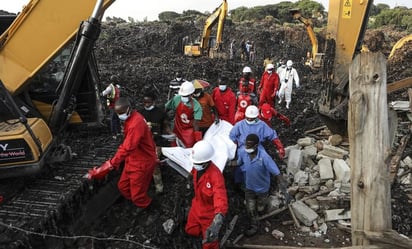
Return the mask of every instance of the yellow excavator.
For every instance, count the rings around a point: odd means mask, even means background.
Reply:
[[[99,98],[99,81],[97,67],[93,52],[93,46],[100,33],[100,22],[105,9],[110,6],[113,0],[30,0],[11,24],[0,36],[0,178],[25,175],[39,172],[47,160],[51,158],[59,142],[59,136],[69,124],[75,124],[88,126],[95,125],[102,125],[104,119],[105,109]]]
[[[209,16],[205,22],[203,32],[200,41],[193,44],[189,44],[184,46],[184,54],[187,56],[191,56],[196,57],[205,55],[211,58],[222,57],[221,49],[222,51],[222,36],[225,22],[228,10],[228,5],[226,0],[223,0],[222,4]],[[212,30],[217,23],[216,36],[211,36]]]
[[[294,18],[305,24],[312,44],[312,53],[311,58],[314,66],[319,68],[323,74],[322,79],[322,88],[318,102],[318,112],[328,126],[328,128],[337,133],[346,133],[347,121],[349,89],[348,91],[349,79],[349,68],[352,61],[356,54],[365,51],[362,43],[369,16],[369,12],[373,4],[372,0],[357,1],[343,0],[329,2],[328,23],[326,33],[326,39],[324,49],[322,53],[318,53],[318,42],[311,23],[308,19],[302,17],[300,11],[295,9],[290,11]],[[412,78],[409,78],[388,84],[388,93],[407,87],[412,85]]]

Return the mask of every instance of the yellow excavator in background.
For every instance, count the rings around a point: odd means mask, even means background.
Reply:
[[[399,49],[403,47],[407,42],[412,41],[412,34],[409,35],[402,38],[398,41],[395,44],[392,48],[392,49],[388,58],[389,59],[391,59],[395,53],[397,49]]]
[[[100,33],[100,22],[105,10],[114,0],[63,0],[59,1],[51,0],[30,0],[8,28],[0,37],[0,178],[32,174],[39,171],[48,159],[52,158],[52,153],[59,143],[59,137],[69,123],[89,126],[93,125],[102,126],[105,112],[105,108],[99,99],[99,82],[97,66],[93,53],[93,46]]]
[[[299,21],[305,25],[308,34],[311,42],[312,48],[311,52],[308,52],[307,57],[305,63],[305,65],[315,68],[317,68],[321,67],[322,61],[322,59],[324,55],[324,53],[318,53],[318,41],[316,35],[313,28],[313,24],[311,20],[302,16],[300,10],[298,9],[291,9],[290,12],[292,14],[293,18]]]
[[[192,56],[196,57],[205,55],[213,58],[221,57],[222,43],[222,36],[225,22],[228,10],[228,5],[226,0],[223,0],[222,4],[208,17],[205,23],[200,42],[195,42],[194,44],[184,45],[184,54],[187,56]],[[212,28],[217,24],[216,32],[216,36],[211,36]]]

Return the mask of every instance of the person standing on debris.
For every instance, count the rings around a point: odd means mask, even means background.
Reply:
[[[235,143],[237,144],[238,148],[237,150],[238,152],[243,149],[244,145],[247,135],[253,133],[258,135],[260,143],[263,143],[267,141],[271,141],[277,148],[280,159],[283,159],[285,155],[285,151],[283,145],[278,136],[276,131],[270,127],[264,122],[258,119],[259,109],[255,105],[251,105],[247,107],[245,114],[246,118],[243,120],[236,123],[231,130],[229,134],[229,138]],[[236,184],[242,184],[244,180],[243,175],[239,168],[236,168],[234,172],[234,179]]]
[[[202,237],[203,249],[219,249],[219,242],[218,238],[220,229],[224,221],[228,208],[227,192],[223,175],[219,169],[211,160],[214,155],[215,151],[213,147],[209,142],[203,140],[198,142],[193,146],[191,156],[193,164],[193,168],[191,172],[193,177],[193,181],[194,195],[185,228],[186,233],[192,236]]]
[[[228,122],[232,124],[233,125],[234,123],[236,103],[236,97],[234,93],[231,88],[227,87],[227,83],[228,79],[223,76],[218,79],[218,87],[214,87],[212,94],[212,98],[214,101],[219,118]]]
[[[192,94],[194,93],[195,89],[192,83],[188,81],[184,81],[179,90],[178,94],[168,101],[165,105],[166,111],[171,110],[175,112],[173,131],[176,136],[177,145],[187,148],[191,148],[195,143],[197,141],[201,140],[201,133],[198,127],[197,122],[202,119],[202,108],[198,101],[192,98]]]
[[[236,41],[234,38],[230,44],[230,57],[228,57],[232,60],[236,58]]]
[[[259,86],[258,91],[260,95],[259,100],[259,106],[261,106],[265,103],[269,103],[272,107],[276,106],[274,102],[276,97],[277,91],[279,87],[279,78],[278,74],[274,71],[274,65],[272,64],[268,64],[266,68],[266,70],[262,75]]]
[[[155,166],[157,163],[156,147],[150,130],[143,116],[135,110],[133,110],[131,104],[128,99],[124,97],[120,97],[115,104],[114,109],[120,120],[124,122],[124,140],[113,157],[105,162],[98,168],[94,168],[88,172],[88,179],[102,179],[113,169],[118,169],[123,161],[124,163],[124,168],[118,183],[118,187],[120,192],[126,199],[130,200],[138,207],[137,212],[139,212],[151,205],[153,201],[147,194],[152,178]]]
[[[249,88],[247,89],[255,94],[256,94],[256,79],[253,77],[251,68],[249,66],[245,66],[242,70],[242,75],[240,79],[239,80],[239,89],[240,89],[246,84],[248,84]]]
[[[201,131],[203,136],[208,129],[213,123],[214,121],[217,125],[219,122],[219,116],[217,111],[215,107],[215,104],[212,97],[209,93],[205,92],[203,87],[199,85],[195,87],[195,91],[193,95],[194,98],[198,101],[202,108],[202,119],[197,122],[198,128],[199,126],[199,131]]]
[[[170,80],[169,86],[169,90],[167,100],[170,100],[173,96],[177,95],[179,90],[182,83],[186,81],[183,77],[181,72],[176,72],[175,77],[171,82]]]
[[[118,85],[119,81],[119,79],[116,75],[112,75],[110,78],[111,83],[108,85],[106,89],[101,92],[101,97],[106,97],[107,101],[107,104],[110,111],[111,119],[111,133],[114,139],[118,138],[116,137],[120,135],[121,135],[121,128],[120,121],[117,115],[114,110],[114,106],[116,101],[120,98],[120,85]]]
[[[158,159],[161,154],[161,147],[170,146],[170,144],[160,135],[167,134],[173,134],[169,126],[169,121],[166,114],[164,110],[155,105],[156,96],[152,91],[146,90],[143,96],[143,108],[138,111],[142,114],[151,130],[156,146],[156,151]],[[163,186],[162,177],[160,169],[160,162],[156,166],[153,174],[153,178],[155,186],[155,191],[159,194],[163,193]]]
[[[294,82],[296,87],[299,88],[300,86],[299,77],[297,72],[295,68],[292,67],[293,63],[291,60],[288,60],[286,64],[286,69],[282,70],[279,76],[280,77],[281,85],[279,92],[279,102],[277,103],[281,104],[283,99],[285,99],[286,103],[286,108],[289,109],[292,98],[293,82]]]
[[[277,64],[276,74],[277,73],[280,77],[281,72],[285,69],[286,69],[286,60],[282,58],[282,60],[281,58]]]
[[[245,146],[238,151],[237,165],[241,168],[245,178],[245,194],[246,208],[250,221],[249,227],[244,234],[247,236],[252,236],[256,234],[258,230],[258,214],[262,214],[265,210],[268,202],[269,192],[271,184],[271,176],[275,176],[279,187],[279,189],[284,196],[287,203],[290,201],[290,197],[287,191],[287,183],[283,178],[277,165],[265,150],[263,146],[259,145],[259,136],[252,133],[246,136],[245,141]]]
[[[277,117],[277,118],[285,123],[285,125],[290,126],[290,120],[284,115],[280,113],[274,108],[268,104],[266,103],[260,107],[259,118],[261,120],[265,122],[270,127],[272,127],[271,120],[272,122],[272,117]]]
[[[250,90],[250,84],[246,81],[242,81],[243,85],[241,86],[240,91],[237,92],[236,97],[236,110],[234,120],[235,118],[234,123],[236,123],[244,119],[245,117],[245,112],[248,106],[257,104],[257,97],[255,93],[251,91]]]

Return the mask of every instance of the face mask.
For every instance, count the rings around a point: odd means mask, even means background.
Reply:
[[[193,164],[193,167],[198,171],[200,171],[204,169],[204,164]]]
[[[198,93],[193,94],[194,97],[198,97],[202,94],[200,92]]]
[[[257,119],[255,119],[251,121],[247,120],[246,119],[247,124],[250,124],[251,125],[256,123],[257,121]]]
[[[220,92],[221,91],[225,91],[227,87],[226,85],[219,85]]]
[[[245,151],[249,154],[253,153],[255,150],[254,148],[250,148],[246,149],[245,147]]]
[[[184,103],[188,103],[190,98],[186,96],[181,96],[181,101]]]
[[[145,106],[144,109],[148,111],[152,110],[154,107],[154,105],[152,105],[148,107]]]
[[[176,78],[177,81],[181,81],[183,79],[181,78]]]
[[[130,115],[129,111],[129,107],[126,112],[122,114],[118,115],[119,119],[123,121],[127,120]]]

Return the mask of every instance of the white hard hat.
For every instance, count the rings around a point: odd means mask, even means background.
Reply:
[[[199,164],[207,162],[211,160],[214,154],[214,149],[212,145],[208,142],[204,140],[202,140],[198,142],[193,146],[192,151],[191,158],[192,156],[192,162],[196,164]]]
[[[291,67],[293,64],[292,60],[288,60],[286,64],[287,67]]]
[[[252,71],[250,67],[246,66],[245,66],[242,71],[242,73],[252,73]]]
[[[274,65],[272,64],[267,64],[266,69],[274,69]]]
[[[246,118],[257,118],[259,113],[259,110],[255,105],[251,105],[247,107],[245,113]]]
[[[186,81],[182,83],[179,90],[178,94],[182,96],[188,96],[192,94],[195,90],[195,89],[192,83],[188,81]]]

